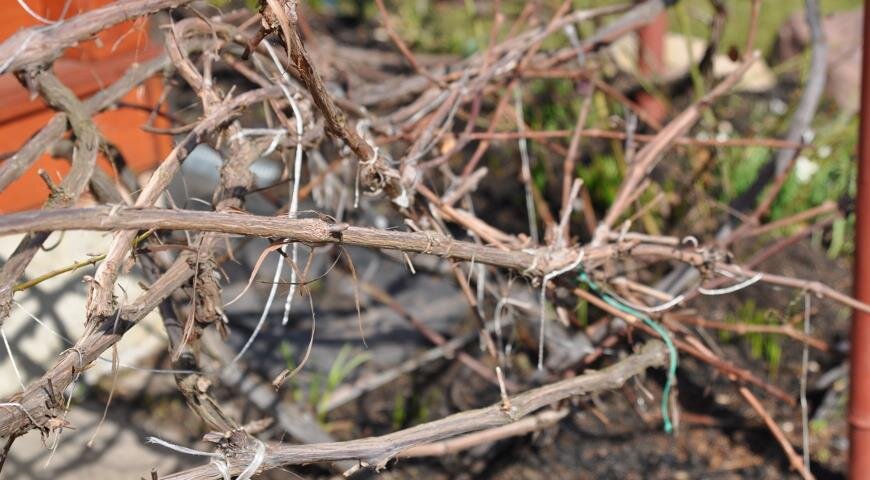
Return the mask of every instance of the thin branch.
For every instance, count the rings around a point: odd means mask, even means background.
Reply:
[[[748,57],[739,67],[702,98],[681,113],[656,135],[655,139],[638,152],[631,169],[626,178],[622,183],[614,200],[601,224],[609,229],[613,227],[618,219],[629,205],[629,201],[632,196],[637,194],[638,187],[647,177],[655,166],[659,162],[664,151],[673,143],[675,139],[685,134],[699,119],[703,111],[710,107],[713,101],[731,90],[760,56],[756,51],[752,56]]]
[[[524,418],[511,424],[469,434],[439,442],[416,446],[402,452],[398,456],[402,458],[409,458],[447,455],[501,440],[543,430],[552,427],[569,414],[568,408],[561,410],[548,410],[532,416]]]
[[[24,433],[34,428],[45,429],[47,420],[58,416],[63,406],[56,404],[51,395],[53,391],[62,391],[75,379],[82,370],[95,361],[102,353],[120,340],[121,336],[152,310],[165,298],[189,280],[194,272],[183,255],[172,267],[139,298],[122,309],[116,326],[114,317],[108,318],[102,322],[87,325],[81,339],[69,351],[77,354],[65,354],[39,379],[31,383],[25,391],[11,397],[9,403],[20,403],[21,409],[0,408],[0,437]]]
[[[781,429],[776,423],[755,395],[747,388],[741,386],[738,390],[743,397],[747,402],[762,418],[764,422],[782,448],[792,468],[797,471],[804,480],[811,480],[815,478],[811,472],[804,466],[801,456],[797,454],[790,442]]]
[[[31,77],[41,95],[55,109],[65,113],[76,138],[71,169],[57,188],[49,182],[50,195],[43,207],[49,209],[61,209],[72,205],[87,188],[96,167],[97,155],[101,137],[92,119],[74,93],[67,87],[49,70],[37,70]],[[19,243],[16,249],[0,270],[0,325],[8,314],[14,286],[50,234],[49,231],[26,235]]]
[[[80,42],[92,37],[99,32],[121,22],[187,4],[192,0],[120,0],[52,25],[22,29],[15,33],[0,45],[0,73],[19,70],[29,65],[47,65],[62,55],[64,50]]]

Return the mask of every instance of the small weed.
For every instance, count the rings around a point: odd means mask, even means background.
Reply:
[[[748,342],[752,358],[765,361],[768,365],[770,376],[776,377],[781,361],[782,350],[781,339],[778,335],[765,333],[758,333],[752,332],[742,337]],[[765,325],[778,324],[779,317],[775,311],[759,309],[754,299],[749,299],[739,308],[735,315],[729,317],[729,322],[750,325]],[[719,337],[726,341],[733,338],[733,332],[721,331]]]
[[[400,429],[405,423],[407,416],[406,400],[404,395],[399,390],[394,398],[393,407],[391,414],[392,426],[394,430]]]
[[[316,373],[312,374],[307,386],[307,397],[295,378],[290,378],[285,385],[294,401],[301,404],[306,403],[316,414],[319,421],[325,424],[327,413],[326,406],[331,395],[356,369],[372,358],[371,354],[367,352],[352,354],[352,347],[346,344],[340,349],[327,374]],[[292,371],[296,367],[292,347],[287,341],[281,343],[280,349],[287,369]]]
[[[321,422],[325,421],[327,412],[325,408],[331,395],[344,381],[349,376],[359,367],[372,358],[371,353],[364,352],[351,355],[352,346],[346,344],[341,348],[325,378],[320,375],[315,376],[312,380],[312,386],[310,394],[311,405],[315,405],[318,418]],[[316,380],[317,389],[314,388],[314,381]]]
[[[406,396],[401,392],[397,392],[393,404],[393,408],[391,414],[392,428],[396,430],[415,424],[424,423],[428,421],[430,417],[430,411],[428,405],[438,403],[438,393],[430,389],[425,392],[412,394],[411,396]]]

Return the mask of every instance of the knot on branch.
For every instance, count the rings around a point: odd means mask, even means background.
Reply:
[[[267,0],[260,0],[259,12],[262,18],[261,20],[262,28],[272,32],[280,27],[280,16],[274,12]],[[298,17],[296,12],[297,0],[279,0],[276,2],[280,5],[284,15],[289,21],[291,25],[295,25],[298,21]]]
[[[405,185],[399,171],[391,167],[384,158],[375,152],[371,161],[360,161],[360,186],[364,194],[375,196],[384,193],[397,205],[402,208],[407,208],[413,203],[413,185]]]
[[[733,259],[733,255],[727,251],[711,249],[706,249],[700,252],[701,256],[701,262],[695,265],[695,266],[705,280],[716,276],[716,265],[726,263],[732,263]],[[694,263],[690,261],[687,263]]]
[[[47,378],[42,387],[45,391],[44,410],[41,416],[28,412],[19,400],[14,401],[26,414],[35,429],[39,430],[44,445],[52,432],[59,432],[66,428],[72,429],[73,428],[62,413],[64,412],[64,403],[63,392],[55,389],[51,378]],[[30,428],[23,428],[21,434],[25,433]],[[32,410],[41,410],[37,408]]]
[[[4,321],[10,316],[12,304],[12,288],[4,288],[0,290],[0,325],[1,327]]]
[[[101,321],[107,318],[112,318],[118,306],[116,297],[112,291],[102,285],[93,276],[85,275],[82,280],[90,286],[86,303],[86,316],[88,323],[97,324]],[[106,265],[112,261],[106,260],[102,265]]]
[[[215,444],[220,451],[230,454],[243,452],[249,449],[248,433],[243,428],[237,428],[232,430],[222,432],[216,431],[212,431],[203,435],[203,441]]]
[[[532,279],[534,286],[540,286],[540,281],[549,274],[555,273],[570,267],[576,267],[582,259],[581,254],[585,256],[582,252],[572,248],[555,248],[549,246],[541,248],[536,248],[524,249],[523,252],[532,256],[531,264],[520,273]]]
[[[204,440],[216,444],[225,461],[233,460],[246,465],[243,471],[239,474],[238,478],[250,478],[260,470],[265,458],[266,448],[265,444],[251,435],[245,428],[241,427],[223,432],[212,431],[204,436]],[[258,428],[263,425],[253,427]]]
[[[201,334],[203,329],[214,323],[223,338],[227,338],[228,332],[223,321],[225,317],[222,307],[221,296],[221,288],[219,284],[220,275],[216,268],[216,263],[212,257],[205,259],[197,259],[191,256],[188,260],[192,268],[198,268],[193,285],[194,291],[193,296],[196,300],[194,313],[195,325],[192,338],[198,338]]]
[[[43,169],[39,169],[38,174],[44,182],[49,190],[49,197],[45,207],[50,208],[57,205],[66,205],[70,203],[74,200],[70,195],[66,194],[63,188],[56,184],[47,172]]]
[[[389,454],[381,457],[367,459],[365,460],[360,459],[358,464],[342,474],[345,478],[349,477],[361,469],[366,468],[371,468],[376,472],[380,472],[388,468],[392,464],[396,463],[396,456],[399,452],[393,452]]]

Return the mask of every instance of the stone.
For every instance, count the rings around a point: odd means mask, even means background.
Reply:
[[[8,340],[12,355],[25,384],[38,378],[57,361],[59,355],[81,337],[84,329],[85,300],[88,286],[82,279],[94,273],[95,266],[87,266],[71,272],[63,273],[26,290],[15,294],[10,316],[3,324],[2,329]],[[154,310],[125,335],[117,345],[121,367],[118,386],[120,391],[141,388],[142,376],[150,374],[130,367],[152,368],[156,355],[167,350],[167,340],[158,313]],[[67,231],[62,236],[58,233],[52,234],[44,245],[51,247],[56,244],[55,248],[38,252],[26,270],[24,279],[30,279],[105,252],[111,240],[111,234],[97,232]],[[22,389],[6,349],[0,347],[0,398],[6,398]],[[120,304],[134,301],[144,290],[137,284],[143,279],[134,273],[124,273],[120,277],[115,291]],[[112,354],[110,349],[83,374],[84,381],[91,385],[112,372]],[[5,257],[15,249],[22,236],[0,237],[0,251]]]
[[[692,63],[697,64],[702,57],[707,46],[706,40],[699,38],[670,32],[665,35],[665,67],[661,76],[661,80],[667,82],[674,81],[689,74],[689,70]],[[757,59],[744,75],[740,82],[735,86],[734,91],[745,92],[764,92],[776,86],[776,77],[772,71],[763,59]],[[632,75],[637,75],[637,34],[629,34],[623,36],[609,47],[612,58],[619,69]],[[741,65],[723,54],[716,54],[713,59],[713,74],[716,79],[722,79],[737,69]]]

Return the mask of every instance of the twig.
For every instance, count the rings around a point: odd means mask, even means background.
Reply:
[[[567,409],[560,410],[548,410],[540,413],[517,421],[511,424],[465,435],[440,442],[416,446],[402,452],[397,456],[401,458],[409,458],[448,455],[489,443],[498,441],[507,438],[525,435],[529,433],[543,430],[554,426],[571,412]]]
[[[763,406],[756,396],[747,388],[740,386],[738,390],[743,397],[747,402],[762,418],[765,424],[773,435],[782,448],[792,468],[797,471],[804,480],[810,480],[815,478],[809,470],[804,465],[800,456],[795,451],[793,447],[783,432]]]
[[[743,323],[727,323],[708,320],[701,317],[695,316],[672,314],[665,317],[666,319],[701,327],[734,332],[740,335],[751,333],[759,333],[783,335],[822,352],[826,352],[830,351],[830,347],[827,342],[796,330],[789,325],[759,325]]]
[[[809,362],[809,355],[808,344],[804,344],[802,351],[801,373],[800,380],[800,399],[802,426],[802,439],[804,467],[808,472],[810,469],[810,438],[809,411],[807,397],[807,389]],[[811,298],[809,294],[804,294],[803,334],[809,338],[811,331]]]
[[[16,435],[10,435],[6,440],[5,444],[0,452],[0,472],[1,474],[4,465],[7,458],[12,445],[17,437]]]
[[[576,161],[579,155],[579,149],[592,100],[594,94],[594,90],[590,90],[584,97],[571,140],[569,146],[568,152],[564,161],[563,168],[561,211],[568,211],[569,204],[573,199],[570,194],[573,181],[572,180],[576,174],[575,167]]]
[[[747,232],[743,239],[749,238],[765,234],[769,232],[811,219],[818,216],[838,211],[838,207],[836,203],[832,201],[827,201],[820,205],[788,217],[759,226]]]
[[[299,199],[299,193],[302,170],[303,147],[300,143],[295,148],[294,165],[292,173],[293,177],[292,185],[289,192],[290,199],[288,209],[288,217],[293,218],[297,215]],[[303,123],[302,114],[297,102],[284,84],[280,86],[292,108],[298,138],[303,138]],[[284,306],[282,325],[286,325],[288,321],[292,300],[296,291],[297,275],[295,269],[291,269],[291,283]],[[265,41],[264,45],[282,76],[283,81],[289,84],[289,75],[283,67],[270,43]],[[297,264],[298,254],[298,244],[293,243],[292,247],[291,260],[293,265]],[[276,267],[275,283],[280,276],[283,263],[280,259]],[[286,253],[286,244],[282,251]]]
[[[537,245],[540,241],[534,203],[532,196],[532,186],[531,162],[526,139],[523,137],[518,138],[521,161],[521,180],[524,186],[529,227],[529,233],[533,242]],[[523,114],[523,104],[521,87],[518,83],[513,91],[514,95],[514,108],[516,115],[516,120],[518,131],[522,132],[526,129]]]
[[[791,149],[801,147],[800,143],[772,138],[743,138],[717,139],[702,139],[683,136],[679,136],[672,141],[676,145],[718,147],[731,147],[735,148],[757,146],[781,149]],[[505,141],[512,140],[522,137],[540,140],[559,138],[570,138],[574,133],[569,130],[548,130],[544,131],[526,130],[522,132],[485,132],[471,133],[467,136],[470,140],[493,141]],[[628,134],[624,132],[594,128],[584,128],[579,132],[583,137],[623,140],[627,139]],[[652,135],[636,133],[632,136],[636,142],[651,143],[656,137]]]

